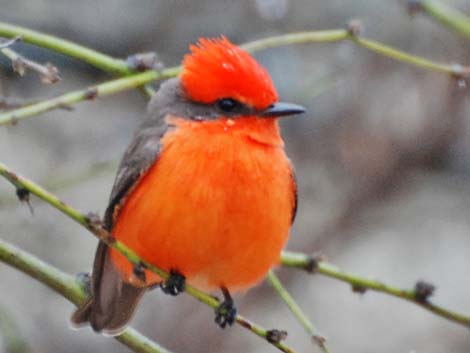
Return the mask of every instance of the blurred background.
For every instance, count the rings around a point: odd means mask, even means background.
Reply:
[[[268,68],[283,100],[306,105],[308,114],[281,122],[288,152],[296,167],[300,202],[288,249],[323,254],[340,268],[410,289],[419,278],[430,281],[437,286],[433,301],[462,313],[470,314],[470,82],[457,82],[445,75],[404,64],[366,51],[349,42],[289,46],[257,52],[255,56]],[[189,44],[201,36],[225,35],[237,43],[295,31],[342,28],[353,18],[362,20],[365,36],[440,62],[470,64],[470,43],[421,14],[409,16],[405,1],[376,0],[372,1],[249,0],[150,1],[96,0],[70,1],[32,0],[0,1],[0,20],[41,30],[123,58],[136,52],[155,51],[168,67],[179,63]],[[58,194],[64,200],[84,211],[104,212],[118,161],[145,111],[147,101],[138,90],[73,106],[73,111],[58,110],[24,121],[15,126],[0,127],[0,161]],[[344,283],[294,270],[280,269],[278,274],[328,341],[332,352],[365,353],[370,352],[469,353],[470,331],[401,300],[373,292],[358,295]],[[0,352],[128,352],[127,347],[87,330],[72,331],[68,323],[73,305],[38,282],[0,263]],[[221,331],[213,322],[213,311],[185,295],[172,299],[156,291],[147,294],[132,325],[175,352],[272,352],[276,349],[239,327]],[[16,200],[12,186],[0,180],[0,236],[71,274],[90,270],[97,241],[87,231],[42,202],[33,198],[34,215]],[[14,48],[26,56],[42,62],[50,61],[59,68],[63,80],[55,85],[43,85],[33,72],[19,79],[3,56],[0,60],[0,96],[26,101],[46,98],[106,80],[109,76],[75,60],[21,43]],[[318,352],[273,290],[265,283],[236,299],[241,313],[267,327],[288,330],[288,343],[300,352]],[[470,15],[470,0],[454,0],[446,2]],[[6,328],[12,329],[21,345],[9,345]]]

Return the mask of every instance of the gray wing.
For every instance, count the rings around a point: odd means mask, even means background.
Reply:
[[[74,325],[80,326],[88,322],[95,331],[115,335],[121,332],[130,320],[140,299],[145,292],[146,288],[135,287],[123,281],[119,272],[115,267],[109,256],[109,249],[105,243],[100,242],[95,255],[92,277],[92,294],[73,314],[71,320]],[[149,111],[146,119],[137,131],[131,143],[127,149],[120,164],[112,190],[109,203],[104,218],[104,223],[107,230],[112,231],[114,220],[126,198],[148,169],[157,162],[161,147],[161,139],[168,129],[164,118],[168,111],[158,105],[159,100],[156,96],[149,105]]]
[[[136,184],[142,175],[157,161],[161,146],[161,139],[169,127],[165,122],[162,116],[159,120],[151,119],[151,125],[148,118],[140,128],[127,149],[119,166],[112,190],[109,202],[104,218],[105,227],[111,231],[116,213],[116,209],[121,206],[126,197]]]

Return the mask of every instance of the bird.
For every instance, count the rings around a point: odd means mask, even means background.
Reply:
[[[222,329],[233,324],[237,315],[232,293],[246,290],[261,282],[270,269],[279,263],[282,250],[286,245],[297,208],[297,188],[293,166],[286,154],[278,123],[279,118],[304,113],[306,109],[296,104],[279,102],[277,91],[267,70],[247,52],[223,36],[211,38],[200,38],[183,58],[180,75],[163,82],[149,103],[146,117],[139,126],[120,163],[103,220],[104,227],[117,239],[133,250],[144,260],[171,273],[166,281],[147,269],[134,266],[119,252],[99,241],[93,265],[89,298],[72,314],[71,323],[77,327],[89,324],[94,331],[109,335],[119,335],[130,321],[144,293],[151,288],[160,287],[165,293],[175,295],[183,291],[187,284],[211,292],[221,289],[224,299],[215,311],[215,321]]]

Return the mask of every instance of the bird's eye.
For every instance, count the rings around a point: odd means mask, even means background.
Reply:
[[[240,103],[233,99],[229,98],[225,98],[218,100],[216,103],[217,108],[224,112],[233,112],[240,104]]]

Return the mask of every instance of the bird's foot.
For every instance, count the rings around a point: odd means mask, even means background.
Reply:
[[[224,300],[215,310],[215,323],[223,329],[227,326],[232,326],[236,319],[237,311],[233,300],[228,291],[225,287],[221,287],[224,296]]]
[[[235,321],[236,316],[237,312],[233,302],[229,302],[223,301],[215,310],[216,315],[215,318],[215,323],[223,329],[228,325],[228,326],[232,326]]]
[[[160,286],[163,292],[170,295],[175,296],[185,291],[186,284],[186,280],[184,276],[178,272],[176,271],[170,271],[170,277],[165,281],[160,284]]]

